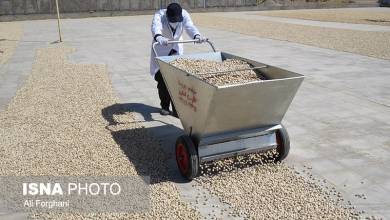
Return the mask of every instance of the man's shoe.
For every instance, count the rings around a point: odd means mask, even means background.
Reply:
[[[160,114],[166,116],[166,115],[170,115],[170,111],[163,109],[161,109],[160,112]]]

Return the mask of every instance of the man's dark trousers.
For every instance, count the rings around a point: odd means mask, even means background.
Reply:
[[[157,85],[159,97],[161,102],[160,103],[162,109],[169,111],[169,107],[172,102],[172,111],[174,116],[176,114],[176,110],[174,106],[172,101],[165,83],[163,79],[162,75],[160,71],[158,71],[155,75],[155,77],[154,77],[157,82]]]
[[[171,103],[172,105],[172,114],[176,117],[177,117],[177,113],[174,105],[169,94],[168,90],[161,74],[160,69],[155,75],[154,79],[157,81],[157,85],[159,97],[161,102],[160,103],[162,109],[169,111],[169,107]],[[168,55],[169,56],[176,55],[177,53],[177,51],[173,49],[172,49]]]
[[[159,97],[161,102],[160,103],[162,109],[167,110],[169,111],[169,107],[170,105],[171,99],[164,81],[163,79],[160,71],[158,71],[155,75],[154,79],[157,81],[157,85]]]

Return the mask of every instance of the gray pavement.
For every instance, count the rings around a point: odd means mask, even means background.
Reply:
[[[260,38],[224,31],[218,31],[200,27],[201,31],[215,42],[217,49],[304,74],[306,78],[284,120],[292,142],[292,150],[286,162],[300,170],[304,166],[311,166],[313,175],[324,178],[356,206],[364,210],[369,214],[390,218],[390,160],[390,70],[390,61],[287,42]],[[170,165],[173,178],[181,192],[184,199],[195,206],[194,198],[197,193],[204,190],[182,182],[176,169],[173,152],[175,139],[182,133],[179,120],[169,116],[163,117],[158,114],[159,101],[157,95],[156,84],[149,74],[149,58],[151,38],[150,33],[151,16],[137,16],[133,17],[122,17],[64,20],[63,25],[64,40],[67,45],[77,48],[76,52],[69,57],[72,62],[85,63],[101,63],[106,64],[115,90],[121,102],[127,105],[131,111],[138,112],[137,117],[150,132],[162,141],[162,148],[172,155]],[[18,55],[26,54],[22,70],[16,70],[12,73],[2,67],[0,74],[16,77],[18,86],[25,77],[25,70],[29,67],[31,58],[28,54],[37,47],[45,46],[56,39],[56,24],[54,20],[25,22],[25,33],[22,41],[8,65],[18,65]],[[189,46],[187,52],[208,51],[207,46]],[[10,98],[15,87],[0,90],[0,95]],[[197,207],[205,217],[210,212],[212,203],[205,207]],[[0,88],[5,88],[8,81],[0,81]],[[355,194],[365,194],[367,199],[359,199]],[[211,198],[214,203],[218,203],[217,198]],[[27,43],[27,41],[41,41],[34,43]]]
[[[386,26],[365,24],[356,24],[337,22],[332,22],[320,21],[301,19],[287,18],[279,17],[263,16],[258,13],[260,12],[225,12],[221,13],[215,13],[216,15],[229,18],[235,18],[251,20],[255,20],[276,22],[292,24],[301,25],[329,28],[349,30],[364,31],[389,32],[390,32],[390,26]],[[390,13],[390,8],[364,8],[365,11],[380,12]],[[347,10],[355,11],[363,10],[360,8],[356,8]],[[347,9],[331,9],[334,10],[345,10]]]
[[[30,39],[29,29],[26,29],[24,34],[20,42],[13,55],[8,62],[0,66],[0,110],[6,107],[6,106],[15,94],[15,93],[22,84],[25,79],[31,71],[32,65],[34,61],[35,54],[35,50],[41,47],[43,47],[49,44],[48,42],[39,40],[34,41]]]

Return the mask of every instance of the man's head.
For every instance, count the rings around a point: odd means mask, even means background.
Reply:
[[[182,22],[183,20],[182,11],[182,7],[177,3],[172,3],[168,5],[167,10],[167,17],[170,23]]]

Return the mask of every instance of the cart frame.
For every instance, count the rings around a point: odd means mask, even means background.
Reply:
[[[287,131],[281,123],[283,117],[303,80],[303,75],[295,73],[223,52],[216,52],[214,45],[208,39],[207,42],[214,52],[172,56],[158,57],[155,48],[157,42],[153,44],[153,49],[160,67],[161,72],[186,134],[179,137],[176,143],[176,158],[179,170],[183,176],[190,180],[196,177],[199,173],[199,164],[203,162],[221,159],[229,157],[273,149],[277,149],[278,155],[274,161],[282,161],[289,154],[290,143]],[[219,86],[211,85],[194,75],[170,65],[169,62],[181,57],[197,59],[204,59],[220,61],[229,58],[244,60],[252,65],[254,71],[262,71],[271,80]],[[183,94],[185,99],[189,96],[193,99],[199,99],[198,106],[189,106],[186,99],[183,103]],[[182,43],[191,43],[198,42],[198,40],[189,40],[187,41],[171,41],[167,44]],[[262,94],[265,97],[251,97],[244,101],[244,97]],[[230,101],[232,95],[240,96],[238,101]],[[198,96],[189,94],[193,89]],[[225,105],[234,112],[224,110]],[[228,74],[228,72],[221,72],[221,74]],[[240,106],[247,108],[236,108]]]

